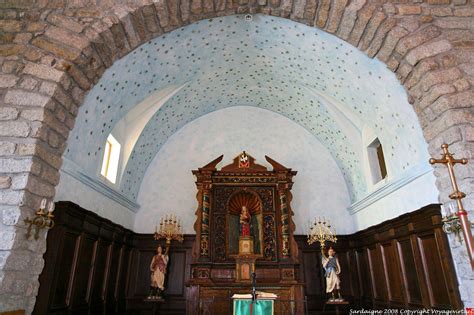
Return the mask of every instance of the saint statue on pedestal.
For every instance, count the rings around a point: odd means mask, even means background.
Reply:
[[[328,256],[326,256],[323,249],[321,249],[322,257],[322,261],[323,267],[325,271],[326,285],[326,293],[331,293],[331,297],[329,301],[343,301],[340,291],[340,282],[339,275],[341,270],[340,265],[338,259],[335,255],[336,254],[333,248],[331,246],[328,250]],[[338,294],[338,298],[336,300],[335,296],[336,292]]]
[[[160,244],[157,248],[156,253],[153,257],[150,265],[151,275],[151,289],[150,294],[148,298],[151,299],[162,299],[162,293],[164,290],[164,284],[167,266],[169,259],[168,252],[162,253],[162,247]]]
[[[245,255],[249,255],[253,254],[258,255],[263,255],[263,225],[262,204],[257,194],[247,191],[242,191],[231,196],[227,204],[226,231],[226,247],[225,249],[227,256],[240,254]]]
[[[247,237],[251,236],[250,235],[250,224],[251,216],[246,206],[242,206],[242,209],[240,215],[240,236]]]

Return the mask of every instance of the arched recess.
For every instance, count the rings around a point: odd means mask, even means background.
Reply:
[[[29,245],[23,241],[23,228],[20,218],[31,215],[42,197],[52,198],[59,179],[59,170],[69,131],[74,126],[75,116],[85,94],[113,62],[146,41],[180,26],[200,19],[243,12],[258,12],[286,17],[321,28],[357,46],[371,57],[375,56],[387,64],[408,91],[410,100],[418,114],[431,154],[439,154],[439,144],[447,141],[458,154],[471,158],[473,150],[472,123],[472,66],[469,45],[472,9],[470,4],[456,0],[444,5],[437,2],[425,3],[382,4],[363,1],[287,1],[263,1],[240,4],[236,2],[184,1],[143,2],[139,4],[119,5],[106,3],[105,7],[57,4],[36,3],[30,6],[22,4],[5,4],[19,11],[4,15],[8,21],[5,31],[10,39],[0,52],[3,58],[1,85],[5,121],[1,122],[2,152],[2,205],[6,206],[2,214],[2,287],[1,304],[6,309],[26,308],[29,312],[33,307],[38,285],[36,279],[42,268],[42,254],[45,248],[44,235],[36,245]],[[435,172],[443,201],[450,192],[449,181],[442,170]],[[473,188],[469,183],[473,173],[471,166],[460,170],[461,187],[469,194]],[[26,291],[16,292],[10,287],[14,279],[22,279]],[[467,292],[470,285],[467,278],[461,281],[461,293]],[[15,20],[26,16],[31,21],[22,24]],[[462,247],[455,250],[454,257],[462,257]],[[18,261],[35,262],[27,267]],[[473,199],[469,198],[467,207],[472,209]]]

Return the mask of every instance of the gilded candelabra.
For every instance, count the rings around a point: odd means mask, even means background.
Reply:
[[[181,219],[172,214],[170,215],[165,215],[165,217],[162,217],[160,222],[159,227],[157,225],[154,235],[154,240],[166,239],[166,252],[167,254],[171,243],[171,240],[175,240],[181,242],[183,241],[183,230],[181,222]]]
[[[313,223],[310,223],[307,236],[308,240],[308,244],[310,245],[316,242],[320,242],[321,249],[324,249],[326,241],[327,242],[337,243],[337,239],[336,232],[335,228],[331,229],[331,225],[329,219],[327,221],[323,216],[323,219],[319,218],[317,219],[315,218]]]
[[[44,228],[48,229],[48,230],[54,227],[54,217],[53,213],[55,206],[54,202],[50,201],[46,212],[47,201],[44,197],[41,202],[40,207],[35,213],[35,217],[31,220],[29,217],[24,220],[25,224],[28,225],[26,236],[27,239],[29,239],[31,235],[31,231],[34,225],[35,230],[34,237],[36,241],[39,237],[39,231]]]
[[[455,164],[460,164],[464,165],[468,163],[468,160],[464,158],[460,159],[455,159],[453,153],[448,152],[448,144],[443,144],[441,147],[443,152],[441,159],[436,159],[432,158],[429,160],[430,164],[444,164],[447,166],[452,186],[454,191],[449,196],[449,198],[454,200],[457,205],[458,212],[448,209],[443,218],[444,225],[443,226],[443,230],[448,233],[454,233],[460,241],[461,240],[459,231],[462,230],[468,254],[470,259],[471,267],[474,271],[474,244],[471,228],[471,224],[468,218],[468,212],[463,208],[462,199],[467,195],[459,190],[454,172],[454,168]]]

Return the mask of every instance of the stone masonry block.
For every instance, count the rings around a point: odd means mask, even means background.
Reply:
[[[451,49],[452,47],[449,41],[445,40],[438,40],[440,41],[431,42],[417,47],[410,51],[406,57],[407,62],[412,65],[415,65],[419,61],[425,58],[436,55],[440,53],[445,52]]]
[[[16,147],[15,143],[10,142],[6,141],[0,141],[0,156],[9,155],[13,154],[15,151],[15,147]]]
[[[56,70],[56,69],[45,65],[28,62],[23,71],[24,73],[32,75],[42,79],[56,81],[54,82],[59,82],[64,74],[62,71]]]
[[[16,43],[23,43],[25,44],[29,42],[33,36],[31,33],[17,33],[14,39],[15,44]]]
[[[55,190],[54,186],[46,182],[35,176],[30,176],[26,179],[26,183],[25,182],[25,180],[21,180],[21,184],[22,184],[27,184],[23,187],[30,192],[40,196],[50,198],[54,197]]]
[[[14,86],[17,82],[19,78],[17,76],[9,74],[0,74],[0,88],[9,88]]]
[[[24,137],[27,137],[30,131],[30,127],[28,123],[24,122],[16,121],[4,121],[0,123],[0,136]]]
[[[15,108],[7,107],[0,107],[0,121],[3,120],[13,120],[17,118],[18,116],[19,111]]]
[[[21,112],[21,117],[30,121],[43,121],[45,116],[45,110],[42,108],[39,108],[35,109],[26,109],[22,111]]]
[[[0,251],[3,250],[7,250],[12,249],[15,238],[16,232],[13,230],[8,230],[2,229],[4,230],[0,230]],[[5,270],[8,264],[8,260],[7,259],[7,264],[5,265],[4,270]]]
[[[399,5],[397,6],[398,12],[401,15],[416,15],[421,14],[421,6],[417,5],[407,5],[403,4],[405,5]]]
[[[17,207],[11,207],[13,208],[9,208],[2,210],[2,222],[3,224],[8,226],[12,226],[17,224],[21,215],[21,210]]]
[[[9,90],[5,96],[5,103],[21,106],[33,106],[46,107],[51,99],[43,95],[36,93],[32,92],[28,92],[20,90]]]
[[[404,38],[400,41],[395,50],[401,55],[405,55],[409,50],[418,46],[440,35],[441,31],[436,27],[430,25],[420,30],[415,33]]]
[[[17,159],[11,158],[0,158],[0,173],[12,173],[27,172],[33,169],[33,160],[30,158]]]
[[[9,176],[4,175],[0,175],[0,189],[6,189],[11,187],[12,181],[11,177]]]
[[[46,31],[45,35],[51,39],[58,41],[65,45],[73,47],[79,50],[83,50],[85,48],[89,45],[89,40],[85,37],[81,35],[71,32],[61,28],[55,27],[51,27]]]
[[[62,15],[58,13],[53,13],[49,15],[48,16],[47,21],[59,27],[68,29],[69,30],[75,33],[80,33],[84,29],[84,25],[83,25],[77,21],[72,18]]]
[[[27,271],[33,256],[29,251],[22,251],[18,250],[16,251],[12,251],[10,255],[4,268],[4,270],[25,271]],[[15,281],[16,282],[22,278],[16,278]],[[15,232],[12,233],[15,234]],[[1,239],[1,234],[0,237]]]
[[[0,20],[0,30],[1,28],[3,32],[19,32],[21,29],[21,21],[15,20],[9,20],[4,19]]]
[[[43,36],[33,39],[32,44],[53,54],[61,58],[68,60],[75,60],[81,55],[81,51],[75,48],[64,45],[49,39]]]
[[[37,80],[32,77],[25,77],[21,82],[20,87],[24,89],[31,90],[32,90],[37,86],[38,82]]]

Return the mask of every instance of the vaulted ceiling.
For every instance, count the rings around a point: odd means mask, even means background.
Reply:
[[[238,105],[257,106],[286,116],[310,131],[331,153],[344,175],[352,200],[359,200],[368,191],[363,169],[363,129],[370,128],[383,143],[390,173],[400,173],[427,159],[426,145],[416,116],[407,100],[406,94],[394,75],[378,60],[370,59],[356,48],[327,33],[289,20],[256,14],[250,22],[242,16],[232,16],[200,21],[151,40],[117,62],[105,72],[98,84],[87,95],[68,143],[66,158],[75,163],[88,176],[98,176],[106,138],[118,125],[131,131],[133,141],[127,140],[128,152],[122,159],[121,177],[116,189],[129,198],[135,200],[148,165],[169,137],[186,124],[203,115],[226,107]]]

